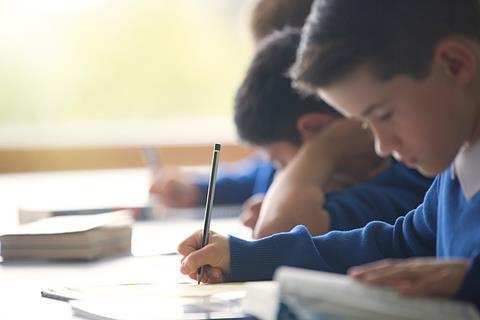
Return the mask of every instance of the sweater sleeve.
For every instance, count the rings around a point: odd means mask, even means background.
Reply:
[[[393,167],[383,174],[369,182],[362,183],[339,192],[327,194],[325,205],[325,209],[328,213],[330,217],[331,230],[350,230],[365,226],[368,222],[377,220],[389,223],[394,223],[397,218],[415,208],[422,202],[426,192],[431,184],[432,180],[422,176],[417,172],[403,167],[403,165],[396,163]]]
[[[267,162],[254,158],[246,161],[242,161],[236,164],[231,168],[222,168],[218,175],[216,183],[215,204],[241,204],[251,196],[257,193],[265,193],[270,184],[275,170],[271,164]],[[201,204],[205,202],[208,186],[208,179],[202,178],[194,182],[199,190],[199,198],[196,204]]]
[[[229,241],[231,266],[228,280],[233,281],[262,280],[271,279],[276,268],[282,265],[340,273],[345,273],[350,267],[387,258],[405,258],[415,256],[435,256],[437,191],[438,184],[434,183],[427,193],[424,203],[403,217],[398,218],[393,225],[382,222],[371,222],[363,228],[347,231],[333,231],[322,236],[311,237],[306,228],[302,226],[295,227],[291,232],[277,234],[255,241],[246,241],[230,236]]]

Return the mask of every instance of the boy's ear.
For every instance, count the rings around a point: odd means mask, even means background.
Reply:
[[[438,44],[435,50],[434,56],[434,60],[440,64],[445,74],[463,84],[468,83],[474,77],[477,70],[477,58],[471,48],[465,43],[456,39],[445,39]]]
[[[313,113],[308,113],[304,114],[297,119],[297,128],[302,138],[302,142],[310,138],[318,133],[326,127],[336,120],[333,116],[321,113],[317,113],[311,112]]]

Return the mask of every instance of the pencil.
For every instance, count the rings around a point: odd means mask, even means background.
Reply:
[[[151,185],[154,185],[157,180],[162,181],[164,177],[163,178],[164,173],[163,169],[162,162],[159,156],[156,148],[152,146],[146,146],[142,148],[143,156],[143,160],[145,164],[151,171]],[[160,205],[158,196],[153,193],[148,193],[148,201],[146,205],[148,207],[158,207]]]
[[[159,174],[158,173],[162,170],[162,163],[155,147],[149,146],[147,146],[142,148],[143,155],[143,159],[146,165],[151,169],[154,176]]]
[[[220,144],[215,144],[212,157],[211,171],[210,176],[208,187],[204,218],[204,223],[202,236],[202,240],[201,249],[208,244],[209,238],[210,225],[212,208],[214,195],[215,191],[215,185],[218,166],[219,161],[219,157],[221,146]],[[203,266],[197,270],[197,284],[199,284],[203,276],[204,270]]]

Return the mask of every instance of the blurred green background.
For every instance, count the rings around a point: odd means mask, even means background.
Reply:
[[[195,116],[228,116],[232,114],[232,100],[252,53],[245,20],[241,13],[249,0],[0,0],[0,124],[25,123],[57,123],[75,121],[93,121]]]

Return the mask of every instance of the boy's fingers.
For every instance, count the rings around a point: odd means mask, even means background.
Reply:
[[[422,296],[426,295],[435,296],[449,296],[455,293],[458,288],[450,281],[449,274],[443,271],[439,271],[426,275],[422,278],[415,281],[410,282],[409,285],[397,287],[397,290],[401,293],[405,295],[414,296]]]
[[[258,215],[255,215],[253,212],[249,211],[245,211],[242,215],[242,221],[244,226],[248,227],[253,229],[255,226],[258,219]]]
[[[404,288],[399,288],[399,290],[402,294],[411,295],[450,296],[454,295],[460,287],[464,279],[465,271],[460,268],[451,269],[448,266],[427,274],[422,278],[411,283],[411,285]]]
[[[200,267],[207,265],[215,265],[214,261],[215,262],[218,257],[218,252],[213,245],[208,245],[203,248],[199,250],[191,252],[182,262],[180,270],[182,274],[189,274],[194,272]]]
[[[438,276],[429,277],[424,279],[418,279],[418,281],[411,281],[408,285],[398,286],[397,288],[402,294],[407,295],[415,296],[420,295],[426,295],[431,294],[436,291],[436,286],[437,288],[438,283],[436,283],[436,279],[438,279]]]
[[[353,277],[361,279],[362,278],[366,275],[373,272],[380,271],[386,269],[391,268],[395,265],[396,261],[391,259],[387,259],[377,262],[366,264],[359,266],[353,267],[348,270],[348,274]]]
[[[408,280],[412,281],[417,279],[425,275],[429,270],[420,270],[409,268],[405,266],[399,266],[397,267],[380,269],[364,274],[361,278],[362,282],[363,281],[374,283],[382,283],[394,280]]]
[[[219,283],[224,282],[224,276],[222,271],[220,268],[216,268],[209,266],[204,266],[204,272],[203,277],[201,280],[202,283]],[[194,280],[198,280],[197,276],[199,276],[196,271],[187,275]]]
[[[438,264],[435,260],[426,258],[428,259],[412,259],[398,260],[388,259],[378,262],[357,267],[351,268],[348,272],[348,274],[360,280],[367,280],[371,281],[380,280],[383,278],[415,278],[423,274],[432,272],[438,268]]]
[[[379,270],[368,273],[357,279],[361,281],[373,284],[390,286],[392,282],[393,283],[398,283],[402,282],[404,283],[415,282],[424,277],[428,272],[426,271],[414,270],[406,268],[402,268],[393,268],[389,270]]]
[[[206,266],[205,269],[204,274],[205,278],[204,279],[206,283],[217,283],[224,282],[224,278],[222,270],[220,268],[216,268],[208,266]]]
[[[433,259],[424,258],[426,259],[411,259],[394,263],[384,262],[375,265],[368,268],[357,268],[357,270],[350,270],[349,274],[361,281],[372,284],[393,287],[401,293],[407,295],[413,295],[452,296],[460,287],[464,277],[466,270],[469,266],[468,261],[450,261],[440,262]]]
[[[202,235],[203,231],[202,230],[198,230],[186,239],[179,244],[177,248],[178,253],[183,256],[186,256],[193,252],[197,250],[201,247]]]
[[[165,195],[170,196],[170,184],[171,184],[169,180],[162,179],[158,179],[160,180],[157,180],[151,185],[150,190],[151,193],[157,193],[161,195]]]

